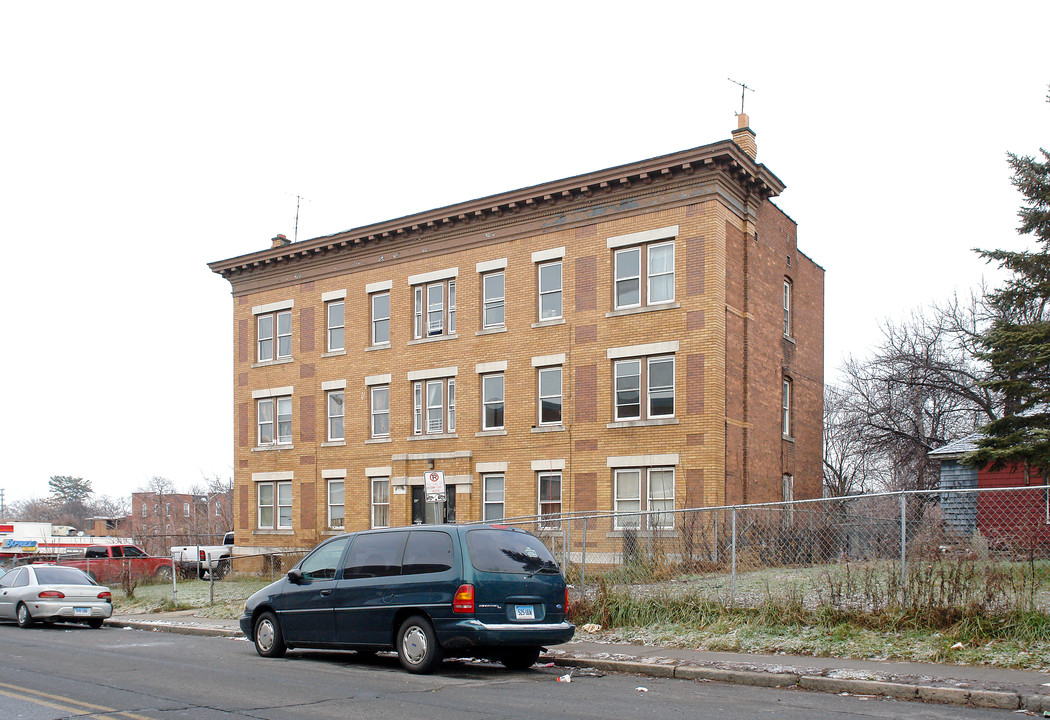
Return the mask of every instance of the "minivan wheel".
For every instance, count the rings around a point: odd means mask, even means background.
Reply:
[[[431,672],[443,660],[443,653],[430,622],[423,617],[418,615],[409,617],[401,625],[397,635],[397,651],[399,659],[403,667],[410,672],[419,674]]]
[[[261,614],[256,621],[253,635],[256,649],[259,655],[268,658],[276,658],[284,656],[287,649],[279,623],[274,613],[268,611]]]
[[[499,659],[502,664],[509,669],[514,670],[525,670],[532,666],[537,660],[541,652],[541,648],[529,646],[504,650],[499,654]]]
[[[23,629],[32,627],[34,623],[34,620],[29,612],[28,607],[23,603],[19,603],[16,610],[17,624]]]

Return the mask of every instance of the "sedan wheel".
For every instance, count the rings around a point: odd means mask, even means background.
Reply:
[[[28,610],[28,607],[23,603],[19,603],[17,610],[17,623],[22,628],[29,628],[34,625],[34,620]]]
[[[283,639],[283,635],[277,619],[274,613],[268,611],[261,614],[256,622],[254,632],[254,641],[257,652],[261,656],[271,658],[283,657],[287,648]]]
[[[398,633],[397,650],[399,659],[403,667],[410,672],[422,674],[432,671],[441,661],[443,657],[443,652],[438,642],[432,626],[426,619],[420,616],[412,616],[403,622]]]

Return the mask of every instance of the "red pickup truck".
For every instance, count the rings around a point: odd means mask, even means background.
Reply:
[[[126,568],[132,580],[142,580],[150,578],[167,581],[171,581],[172,573],[171,558],[150,556],[137,546],[129,544],[108,544],[87,546],[83,559],[61,560],[61,564],[78,568],[94,578],[99,582],[105,584],[120,583]]]

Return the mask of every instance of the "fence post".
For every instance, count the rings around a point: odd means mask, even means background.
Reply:
[[[732,534],[731,539],[731,598],[732,606],[736,606],[736,552],[737,530],[736,532],[737,509],[732,507],[731,524],[731,530]]]
[[[900,519],[901,537],[900,541],[901,585],[902,603],[906,603],[906,504],[907,502],[905,493],[902,491],[900,498]]]
[[[173,604],[178,609],[177,594],[177,572],[175,560],[175,556],[171,554],[171,574],[172,578]]]
[[[568,568],[571,560],[570,545],[571,547],[571,519],[568,523],[564,523],[564,530],[562,539],[563,545],[563,559],[562,568]]]
[[[583,520],[583,530],[581,564],[580,596],[582,602],[585,589],[586,557],[587,549],[587,520],[586,516]]]

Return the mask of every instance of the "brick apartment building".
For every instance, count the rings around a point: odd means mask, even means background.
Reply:
[[[208,265],[231,283],[234,301],[235,525],[240,545],[270,548],[311,545],[332,532],[415,522],[468,521],[564,512],[644,511],[820,497],[823,366],[823,270],[796,248],[796,224],[769,201],[785,187],[756,157],[755,136],[743,114],[733,139],[296,243],[278,235],[267,249]],[[448,489],[445,502],[426,503],[423,482],[427,470],[442,471]]]
[[[151,491],[132,493],[132,510],[123,526],[125,534],[129,534],[151,554],[167,555],[171,545],[210,542],[230,530],[233,517],[232,498],[229,493],[217,493],[200,495],[184,493],[162,493]]]

